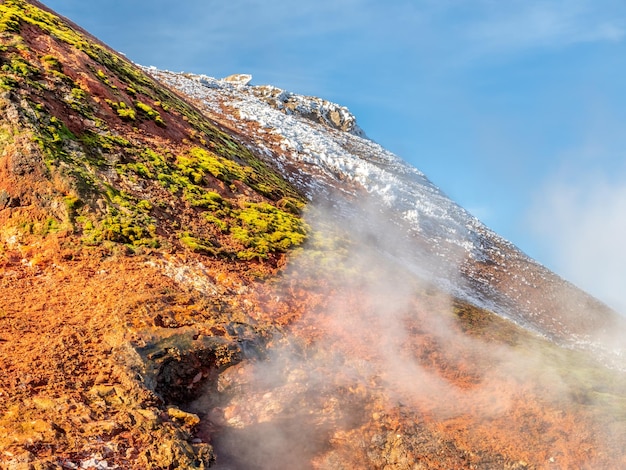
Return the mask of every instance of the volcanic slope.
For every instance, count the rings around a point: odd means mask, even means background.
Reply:
[[[626,412],[621,355],[605,345],[621,331],[620,321],[610,310],[534,263],[452,203],[420,173],[365,139],[345,107],[272,89],[139,68],[36,1],[4,0],[0,5],[0,367],[0,469],[125,468],[617,468],[625,466]]]

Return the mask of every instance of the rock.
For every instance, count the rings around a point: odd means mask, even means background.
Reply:
[[[16,176],[23,176],[35,173],[44,173],[44,166],[40,151],[33,143],[27,142],[22,142],[21,148],[10,157],[10,172]]]
[[[28,468],[30,462],[34,460],[33,454],[29,452],[25,452],[25,453],[15,456],[12,460],[8,462],[8,469],[13,470],[18,470],[22,468]]]
[[[115,469],[120,468],[116,465],[110,465],[106,460],[102,460],[95,456],[91,458],[83,461],[82,460],[80,468],[84,469],[97,470],[104,470]]]
[[[170,406],[167,410],[168,415],[173,419],[179,421],[183,423],[189,427],[193,427],[200,423],[200,419],[196,414],[186,412],[176,407]]]
[[[289,92],[273,86],[254,86],[249,89],[256,97],[264,101],[271,106],[287,114],[295,114],[328,127],[342,131],[351,133],[358,136],[365,137],[364,133],[357,124],[355,116],[345,107],[317,97],[305,96]]]
[[[145,361],[146,373],[145,380],[149,385],[165,403],[177,405],[188,403],[198,398],[202,392],[204,384],[212,371],[217,371],[242,361],[241,347],[239,343],[221,338],[214,338],[199,336],[196,330],[188,329],[179,334],[168,337],[147,346],[138,351]]]
[[[103,420],[101,421],[97,421],[86,423],[84,426],[85,431],[90,434],[95,435],[110,435],[115,434],[120,432],[122,428],[116,421],[108,420]]]
[[[166,430],[162,430],[161,434],[154,434],[153,448],[143,451],[138,460],[143,464],[143,468],[170,468],[193,469],[207,469],[215,462],[215,458],[213,448],[209,445],[205,443],[196,443],[192,444],[181,439],[181,436],[176,433],[170,435]]]
[[[234,74],[229,76],[222,79],[224,81],[235,85],[242,86],[246,86],[250,83],[252,79],[252,75],[246,74]]]
[[[137,409],[133,414],[133,418],[140,428],[148,431],[157,429],[160,423],[159,417],[155,411],[148,409]]]
[[[336,127],[341,128],[342,126],[342,121],[340,113],[335,109],[332,109],[328,114],[329,119]]]
[[[5,209],[3,208],[9,207],[10,201],[11,203],[11,198],[9,194],[6,190],[1,190],[0,193],[0,210]]]

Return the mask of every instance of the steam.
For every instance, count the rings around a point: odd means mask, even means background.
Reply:
[[[204,396],[190,407],[204,416],[203,431],[213,441],[218,457],[217,469],[322,468],[347,468],[360,461],[362,465],[394,464],[387,448],[393,440],[404,439],[402,459],[410,462],[409,450],[418,453],[423,442],[437,442],[429,419],[462,429],[469,421],[474,427],[471,433],[457,431],[467,447],[481,448],[494,429],[502,428],[501,443],[491,443],[491,448],[504,453],[508,447],[519,446],[519,434],[507,434],[509,426],[526,426],[527,445],[545,448],[542,429],[555,424],[525,419],[523,413],[536,413],[538,408],[568,404],[575,392],[553,361],[548,365],[540,348],[524,347],[518,351],[502,342],[487,342],[462,331],[453,312],[453,299],[413,273],[451,271],[451,267],[439,265],[436,258],[415,252],[417,246],[402,228],[393,226],[375,203],[366,202],[348,211],[324,208],[311,209],[308,222],[318,231],[308,248],[293,262],[275,293],[287,299],[289,287],[317,288],[319,302],[293,325],[285,336],[277,336],[265,359],[245,361],[223,373],[218,380],[218,394]],[[593,444],[598,437],[593,434],[569,436],[565,426],[561,438],[552,445],[563,455],[576,452],[581,440]],[[524,402],[528,394],[541,397],[535,406]],[[489,326],[481,337],[489,337]],[[416,262],[432,265],[413,266]]]
[[[580,181],[561,175],[556,177],[538,193],[530,215],[531,226],[545,249],[550,249],[556,271],[604,301],[626,316],[626,251],[623,244],[626,236],[626,180],[611,181],[605,175],[593,174]]]

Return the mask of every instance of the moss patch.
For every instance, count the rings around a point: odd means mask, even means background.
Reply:
[[[304,242],[309,228],[299,219],[304,200],[292,186],[260,160],[247,148],[173,93],[157,84],[131,63],[67,25],[56,16],[22,0],[8,0],[0,4],[4,34],[0,43],[0,88],[13,90],[20,98],[14,101],[23,122],[27,123],[39,148],[58,201],[47,205],[66,205],[67,221],[54,217],[62,226],[68,227],[87,244],[120,243],[132,246],[156,246],[167,242],[196,252],[235,260],[266,259],[273,253],[284,252]],[[34,39],[37,29],[54,40],[57,47],[38,49]],[[82,59],[85,65],[78,74],[76,63]],[[163,129],[157,137],[153,123]],[[56,229],[51,225],[39,232],[50,232]]]

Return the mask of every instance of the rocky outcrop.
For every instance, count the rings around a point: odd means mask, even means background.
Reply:
[[[337,130],[350,133],[361,137],[365,137],[365,133],[357,124],[355,116],[345,107],[329,101],[316,97],[300,95],[269,85],[263,86],[254,86],[249,89],[253,94],[273,107],[287,114],[295,114]]]
[[[250,85],[253,76],[246,74],[235,74],[221,79],[217,79],[206,75],[197,75],[181,72],[180,76],[198,83],[204,87],[220,91],[226,96],[240,97],[244,95],[251,96],[288,115],[294,115],[322,125],[328,128],[348,133],[360,137],[367,138],[364,131],[358,126],[356,118],[346,107],[318,97],[301,95],[269,85]],[[154,76],[166,74],[171,78],[176,75],[171,72],[161,71],[153,67],[144,67],[145,71]],[[192,91],[191,96],[185,92],[187,98],[192,98],[196,93]],[[211,104],[204,102],[204,106]]]
[[[246,86],[251,82],[252,78],[252,76],[248,74],[234,74],[224,78],[223,77],[223,81],[230,83],[237,86]]]

